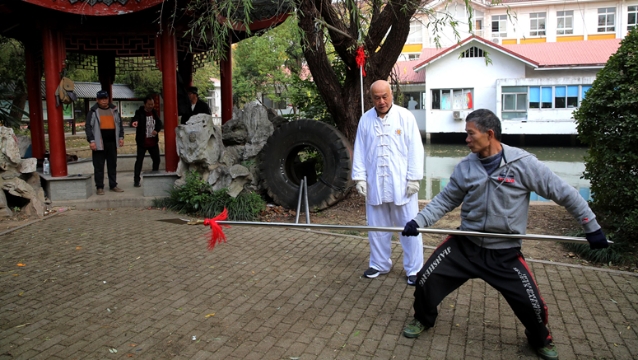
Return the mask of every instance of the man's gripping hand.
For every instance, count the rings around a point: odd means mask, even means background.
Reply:
[[[602,230],[603,229],[599,229],[595,231],[590,233],[586,233],[586,238],[590,245],[590,249],[601,249],[606,248],[610,245],[609,244],[605,235]]]
[[[420,187],[419,181],[415,180],[408,180],[407,184],[406,195],[409,197],[414,194],[418,192]]]
[[[365,197],[367,193],[367,185],[365,180],[358,180],[356,183],[356,188],[359,194],[360,194]]]
[[[419,234],[418,229],[418,225],[415,220],[412,220],[405,224],[404,230],[401,233],[401,235],[406,236],[416,236]]]

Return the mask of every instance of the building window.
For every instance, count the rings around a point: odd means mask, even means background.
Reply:
[[[461,53],[461,57],[464,58],[468,58],[485,57],[484,51],[481,49],[474,46]]]
[[[502,87],[502,120],[526,118],[527,116],[527,98],[528,88],[525,86],[520,86],[516,87]]]
[[[473,89],[431,89],[432,97],[432,109],[447,110],[467,110],[473,108]]]
[[[585,93],[592,87],[589,85],[569,85],[565,86],[529,86],[529,109],[537,109],[552,108],[556,109],[575,108],[579,106],[581,101],[585,98]],[[502,91],[505,93],[505,86]],[[580,89],[580,99],[579,96],[579,87]]]
[[[615,32],[615,8],[612,7],[608,8],[598,8],[598,25],[597,32]]]
[[[628,6],[628,10],[627,29],[628,31],[631,30],[638,25],[638,6]]]
[[[414,21],[410,23],[410,32],[407,39],[406,44],[422,44],[423,42],[422,25],[420,21]]]
[[[530,36],[545,36],[545,29],[546,13],[530,13]]]
[[[484,35],[484,14],[483,12],[478,10],[474,10],[474,34],[478,36],[483,37]]]
[[[507,36],[506,27],[507,15],[496,15],[492,16],[492,36],[497,37],[505,37]]]
[[[404,107],[410,110],[419,110],[424,108],[421,101],[423,92],[404,92],[403,95],[403,107]]]
[[[552,108],[552,87],[529,87],[529,109],[548,108]]]
[[[564,35],[573,34],[573,11],[557,11],[557,35]]]
[[[578,107],[578,86],[556,86],[554,94],[554,108],[573,108]]]
[[[415,54],[407,54],[408,60],[418,60],[420,56],[421,55],[417,53]]]

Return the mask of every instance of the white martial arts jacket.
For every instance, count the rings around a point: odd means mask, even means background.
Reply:
[[[410,199],[406,196],[407,180],[423,180],[424,152],[421,136],[415,119],[412,113],[403,107],[393,104],[385,119],[378,118],[375,107],[369,110],[360,118],[354,148],[352,180],[367,180],[367,202],[371,205],[379,205],[385,202],[392,202],[396,205],[405,205]]]

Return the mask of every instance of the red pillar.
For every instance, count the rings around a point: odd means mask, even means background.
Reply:
[[[178,124],[177,87],[177,78],[176,74],[177,68],[177,50],[175,34],[170,31],[168,27],[164,27],[160,38],[161,44],[160,49],[163,93],[164,101],[164,120],[165,142],[165,161],[166,171],[173,172],[177,170],[178,161],[179,161],[176,144],[176,128]]]
[[[68,176],[67,167],[64,129],[62,105],[56,106],[55,92],[60,83],[60,72],[62,68],[60,60],[60,43],[57,34],[49,28],[44,28],[42,34],[42,38],[44,66],[47,109],[51,176],[56,177]]]
[[[226,59],[220,61],[221,103],[221,114],[222,124],[223,124],[232,119],[233,102],[232,95],[232,48],[231,50],[232,40],[229,36],[228,41],[228,45],[226,51]]]
[[[30,41],[25,43],[26,84],[27,88],[29,107],[29,124],[31,136],[32,150],[32,156],[40,160],[44,158],[46,148],[45,141],[41,89],[41,61],[38,57],[37,44],[40,42]]]

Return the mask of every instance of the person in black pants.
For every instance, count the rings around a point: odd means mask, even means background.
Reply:
[[[116,106],[110,103],[109,98],[109,93],[104,90],[99,90],[96,95],[96,104],[92,106],[87,115],[87,120],[85,126],[86,137],[92,151],[92,156],[94,171],[94,178],[98,195],[104,195],[104,164],[106,163],[110,190],[114,192],[123,192],[123,190],[117,186],[116,178],[117,158],[117,148],[124,146],[124,130],[122,124],[122,120]]]
[[[191,117],[195,115],[204,113],[205,114],[211,115],[211,111],[207,103],[199,99],[198,94],[198,88],[193,86],[187,88],[187,94],[189,98],[190,102],[190,106],[186,114],[183,115],[181,119],[181,124],[185,124]]]
[[[158,134],[162,127],[162,123],[154,107],[154,100],[152,96],[147,96],[144,100],[144,105],[139,108],[135,113],[131,125],[136,128],[136,134],[135,138],[137,147],[137,155],[134,170],[134,186],[140,188],[141,172],[145,155],[148,150],[152,160],[152,167],[153,171],[158,171],[160,163],[159,139]]]
[[[609,246],[607,239],[596,219],[595,215],[576,189],[560,178],[529,152],[501,143],[501,120],[488,109],[479,109],[469,114],[466,119],[466,142],[471,153],[457,164],[446,187],[412,220],[405,225],[402,236],[415,236],[419,234],[418,228],[431,226],[447,213],[461,205],[461,230],[503,234],[526,234],[530,195],[532,191],[564,207],[582,225],[591,249],[601,249]],[[558,360],[558,354],[548,327],[548,311],[535,280],[521,252],[522,239],[502,237],[486,236],[450,236],[437,248],[417,274],[414,305],[414,319],[403,329],[403,336],[414,339],[422,332],[434,325],[438,314],[437,307],[446,296],[470,279],[481,278],[501,293],[525,328],[525,333],[529,343],[543,359]]]

